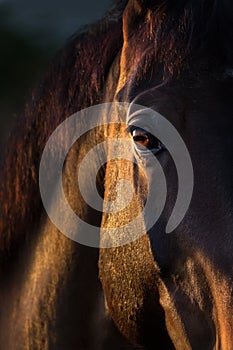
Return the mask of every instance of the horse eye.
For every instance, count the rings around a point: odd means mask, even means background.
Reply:
[[[159,151],[162,149],[162,145],[160,141],[153,135],[146,131],[140,128],[135,127],[130,130],[134,143],[138,150],[143,151],[149,150],[157,153]]]

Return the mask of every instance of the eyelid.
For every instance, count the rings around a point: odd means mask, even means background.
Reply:
[[[151,109],[146,108],[145,109],[141,109],[128,116],[127,119],[126,123],[128,126],[128,131],[131,131],[136,128],[139,128],[152,135],[156,137],[155,133],[154,135],[154,130],[156,130],[157,124],[156,126],[157,123],[154,118],[151,118],[151,113],[155,113],[150,110]]]
[[[128,133],[132,134],[132,133],[137,127],[132,124],[133,125],[128,125],[125,130],[127,134]]]
[[[149,116],[151,114],[152,110],[148,108],[138,108],[138,106],[136,106],[136,110],[134,111],[133,111],[130,109],[127,114],[127,124],[132,125],[133,123],[133,121],[139,121],[144,119],[145,122],[145,116]]]
[[[155,137],[157,137],[149,130],[148,130],[149,128],[145,126],[145,127],[137,125],[131,124],[132,125],[128,125],[125,130],[128,133],[132,134],[134,130],[138,129],[145,133],[150,134]]]

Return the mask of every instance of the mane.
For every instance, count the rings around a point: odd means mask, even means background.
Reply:
[[[72,38],[51,64],[45,77],[34,89],[30,102],[26,105],[24,115],[20,118],[9,139],[6,152],[1,162],[0,179],[0,200],[1,206],[0,229],[0,252],[1,260],[5,261],[16,252],[20,250],[20,246],[35,229],[39,219],[42,208],[39,190],[38,172],[40,159],[47,140],[52,133],[63,120],[79,110],[101,102],[103,95],[103,88],[110,66],[122,44],[121,21],[124,1],[119,1],[117,5],[101,20],[95,24],[82,29],[80,33]]]
[[[177,75],[185,67],[189,67],[193,59],[201,61],[204,56],[208,64],[218,68],[218,64],[232,66],[233,50],[233,6],[230,0],[159,0],[149,1],[137,0],[122,1],[117,3],[114,7],[102,20],[87,28],[71,39],[51,65],[44,79],[34,90],[31,100],[26,106],[24,115],[19,121],[9,141],[7,151],[1,163],[0,184],[0,199],[1,207],[0,230],[0,252],[4,253],[4,258],[19,250],[19,246],[35,229],[42,207],[38,185],[38,170],[42,151],[49,136],[63,120],[79,110],[101,102],[104,97],[104,86],[111,66],[116,56],[121,50],[123,46],[123,39],[129,43],[129,50],[125,52],[130,70],[136,69],[140,77],[149,68],[155,71],[161,66],[164,74]]]

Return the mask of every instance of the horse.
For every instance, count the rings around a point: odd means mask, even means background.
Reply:
[[[103,19],[83,30],[71,39],[50,66],[44,78],[33,91],[32,96],[10,139],[1,163],[0,195],[1,199],[0,241],[1,259],[1,286],[0,343],[2,349],[110,349],[199,349],[212,349],[231,350],[233,346],[233,293],[232,180],[233,81],[232,77],[233,49],[231,44],[233,36],[233,4],[228,0],[124,0],[118,2]],[[100,248],[84,246],[65,237],[50,220],[44,209],[39,190],[39,170],[41,157],[47,141],[55,129],[65,120],[78,111],[106,102],[126,104],[128,116],[132,115],[135,104],[143,107],[138,115],[139,120],[145,120],[145,110],[155,111],[166,118],[178,131],[185,143],[190,154],[194,171],[194,187],[191,202],[184,218],[171,234],[165,234],[166,226],[176,201],[178,174],[172,156],[156,137],[156,131],[140,127],[127,127],[127,116],[123,116],[123,126],[117,113],[112,113],[112,124],[102,126],[82,135],[70,150],[63,167],[63,185],[66,196],[76,215],[100,229]],[[99,169],[96,179],[98,190],[106,202],[116,203],[116,185],[126,176],[133,185],[135,193],[128,208],[114,213],[96,211],[87,204],[77,186],[76,176],[79,166],[87,152],[108,138],[123,138],[129,142],[118,148],[119,160],[107,162]],[[142,225],[134,225],[132,235],[138,238],[119,245],[118,230],[122,239],[132,234],[126,225],[141,210],[146,201],[148,190],[143,170],[150,166],[147,159],[148,150],[158,149],[156,156],[164,171],[168,186],[166,204],[157,222],[148,229]],[[133,159],[141,158],[141,165],[119,159],[125,148]],[[107,160],[111,158],[113,150],[110,146],[107,150]],[[55,148],[51,153],[54,158],[59,150]],[[51,198],[51,206],[56,208],[56,201]],[[111,235],[111,227],[116,227],[115,235]],[[112,243],[108,248],[104,247],[110,239]]]

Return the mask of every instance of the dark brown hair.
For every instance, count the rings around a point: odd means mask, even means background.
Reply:
[[[47,140],[56,127],[66,118],[81,109],[101,102],[103,95],[103,88],[108,71],[115,56],[122,45],[121,22],[123,3],[121,0],[116,8],[109,12],[104,19],[93,25],[84,29],[70,40],[51,65],[44,79],[34,90],[30,101],[26,106],[24,115],[20,118],[9,139],[7,149],[1,162],[0,179],[0,203],[1,207],[0,226],[0,255],[5,259],[19,249],[21,242],[26,239],[27,235],[32,234],[33,230],[38,222],[42,206],[40,198],[38,180],[38,172],[40,159]]]

